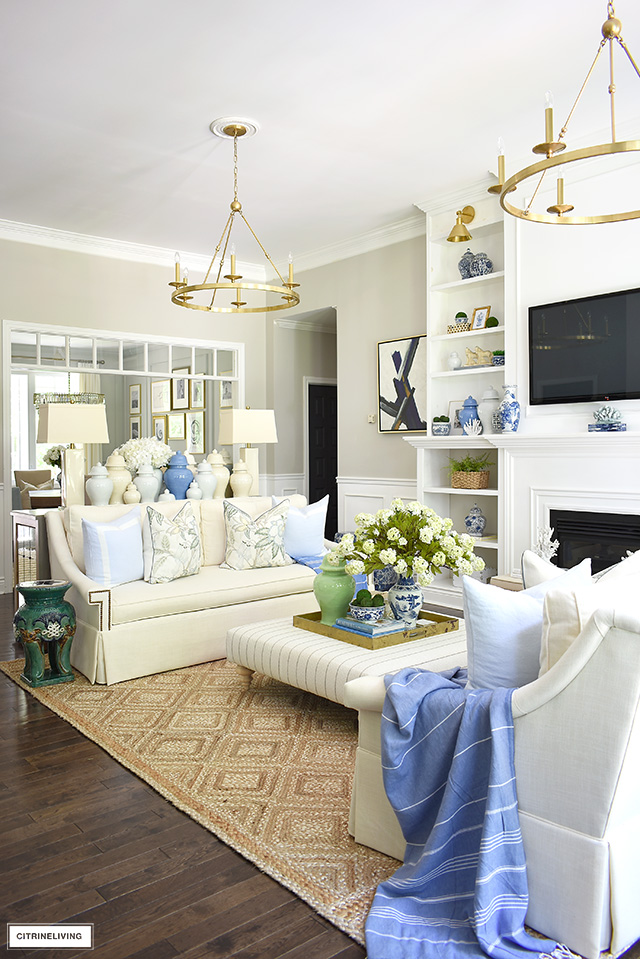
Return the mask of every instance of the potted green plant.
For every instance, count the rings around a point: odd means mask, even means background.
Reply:
[[[494,316],[489,316],[485,324],[485,328],[494,328],[499,326],[499,320]]]
[[[494,350],[492,353],[492,366],[504,366],[505,362],[505,350]]]
[[[449,471],[452,488],[465,489],[487,489],[489,484],[489,467],[493,465],[489,458],[490,454],[486,452],[478,455],[468,454],[461,459],[449,458],[449,465],[445,468]]]
[[[433,417],[432,426],[432,434],[435,436],[447,436],[450,432],[450,421],[449,416],[443,415]]]
[[[449,324],[447,330],[448,333],[466,332],[470,329],[470,324],[467,313],[463,311],[460,311],[456,313],[453,324]]]

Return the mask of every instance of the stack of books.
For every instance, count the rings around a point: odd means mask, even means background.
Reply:
[[[403,631],[405,627],[401,621],[394,619],[384,618],[374,623],[368,623],[349,617],[341,617],[336,620],[334,626],[339,629],[358,633],[367,636],[382,636]]]

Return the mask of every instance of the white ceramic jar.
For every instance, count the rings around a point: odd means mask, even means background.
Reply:
[[[483,392],[482,398],[478,406],[478,415],[482,424],[484,433],[492,433],[496,432],[494,428],[493,415],[498,409],[500,405],[500,398],[498,392],[491,386]]]
[[[132,478],[130,471],[126,468],[124,458],[121,454],[113,453],[107,458],[106,465],[109,476],[113,482],[113,490],[109,501],[110,505],[123,503],[123,495]]]
[[[253,479],[247,468],[245,461],[240,461],[234,464],[234,469],[230,479],[231,486],[234,496],[247,496],[253,484]]]
[[[91,470],[85,486],[88,497],[93,506],[104,506],[108,505],[113,491],[113,481],[109,476],[106,466],[98,463]]]
[[[196,476],[197,482],[202,494],[202,499],[213,499],[217,485],[217,478],[213,472],[212,465],[206,459],[198,463]]]
[[[132,482],[140,493],[140,502],[145,503],[151,503],[155,501],[158,491],[158,481],[150,462],[143,462],[139,468],[137,473]]]
[[[208,456],[207,460],[212,467],[212,472],[216,479],[216,487],[213,496],[216,499],[221,499],[225,497],[230,475],[230,470],[224,464],[223,458],[221,453],[214,449]]]

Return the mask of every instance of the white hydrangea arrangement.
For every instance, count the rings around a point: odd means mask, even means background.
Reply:
[[[153,468],[159,468],[167,465],[173,454],[171,447],[161,442],[154,437],[142,437],[128,440],[114,451],[124,457],[126,467],[133,472],[138,470],[144,462],[150,462]]]
[[[61,463],[62,451],[66,449],[66,445],[56,445],[48,448],[43,457],[43,461],[47,464],[55,468],[61,468]]]
[[[441,518],[432,509],[417,502],[406,502],[396,498],[388,509],[381,509],[374,514],[360,513],[355,518],[356,534],[346,534],[329,556],[338,559],[347,559],[345,570],[353,575],[368,573],[391,565],[401,577],[412,578],[421,586],[428,586],[443,567],[448,567],[458,575],[469,575],[484,568],[484,561],[473,552],[474,539],[467,534],[459,534],[453,528],[453,521],[449,518]]]

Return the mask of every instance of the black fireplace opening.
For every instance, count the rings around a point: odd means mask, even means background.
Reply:
[[[627,551],[635,551],[640,549],[640,516],[633,514],[622,514],[585,511],[550,510],[550,525],[554,531],[553,538],[559,541],[559,548],[552,562],[564,569],[576,566],[586,558],[591,558],[593,574],[599,572],[617,563],[627,555]]]

